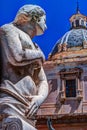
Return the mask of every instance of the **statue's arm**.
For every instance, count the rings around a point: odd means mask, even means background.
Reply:
[[[9,49],[11,51],[12,55],[17,62],[19,62],[29,60],[33,60],[37,58],[44,58],[44,56],[41,50],[40,49],[28,48],[29,49],[25,48],[25,50],[22,46],[21,40],[19,38],[18,34],[15,34],[14,32],[10,34],[9,32],[6,37]]]
[[[25,59],[32,60],[40,58],[41,59],[45,60],[45,57],[43,53],[38,47],[38,49],[34,48],[36,49],[25,49],[24,54]]]
[[[38,76],[39,80],[38,91],[38,96],[40,96],[40,99],[38,103],[39,103],[39,106],[42,102],[43,104],[43,102],[46,98],[48,94],[48,86],[47,79],[45,73],[43,69],[43,68],[42,66]]]
[[[29,106],[28,110],[26,110],[26,114],[27,118],[30,117],[35,114],[35,113],[38,109],[39,107],[44,101],[47,97],[48,95],[48,85],[45,73],[44,72],[43,68],[42,66],[38,76],[40,83],[39,81],[38,90],[38,94],[33,96],[30,96],[31,102]]]

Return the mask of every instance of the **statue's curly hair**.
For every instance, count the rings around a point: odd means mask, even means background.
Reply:
[[[21,7],[17,13],[17,14],[14,21],[15,24],[19,25],[31,20],[32,19],[34,21],[39,21],[39,18],[44,15],[45,15],[45,13],[44,8],[43,10],[40,6],[36,5],[23,5],[25,6]]]

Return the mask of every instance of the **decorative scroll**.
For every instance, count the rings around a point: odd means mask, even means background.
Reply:
[[[23,130],[22,125],[22,123],[20,119],[16,118],[7,118],[3,121],[2,125],[3,123],[2,129],[5,130]]]

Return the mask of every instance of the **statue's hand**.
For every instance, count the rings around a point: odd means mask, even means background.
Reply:
[[[25,112],[26,117],[27,115],[27,118],[31,118],[36,112],[38,109],[40,105],[40,104],[39,100],[42,98],[39,96],[31,96],[29,97],[31,100],[31,104],[30,102],[29,109],[28,107],[26,111]]]
[[[39,51],[42,61],[43,63],[45,60],[45,55],[44,54],[37,44],[38,43],[34,43],[36,49]]]

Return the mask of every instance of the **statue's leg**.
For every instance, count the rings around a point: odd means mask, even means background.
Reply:
[[[16,117],[11,117],[11,116],[7,118],[5,118],[2,122],[2,130],[23,130],[22,123],[20,119]]]
[[[6,108],[6,110],[4,110],[1,108],[2,111],[4,112],[4,111],[9,115],[12,115],[7,117],[6,119],[5,117],[1,123],[1,127],[3,128],[0,128],[0,130],[36,130],[35,126],[33,126],[28,122],[27,122],[25,117],[25,121],[22,117],[21,118],[19,113],[18,115],[18,111],[16,115],[13,108],[16,107],[12,102],[12,105],[10,101],[10,104],[14,107],[10,108],[9,108],[8,104],[7,107],[6,107],[3,106],[4,104],[2,105],[5,109]],[[15,84],[13,84],[16,90],[17,87],[17,91],[21,94],[27,96],[31,95],[29,94],[34,94],[35,92],[36,87],[34,82],[30,76],[27,76],[25,77]],[[21,109],[21,108],[20,104],[17,105],[19,105],[18,109],[21,113],[22,112]],[[11,108],[12,110],[12,111],[10,110]],[[7,108],[8,106],[8,110]]]

